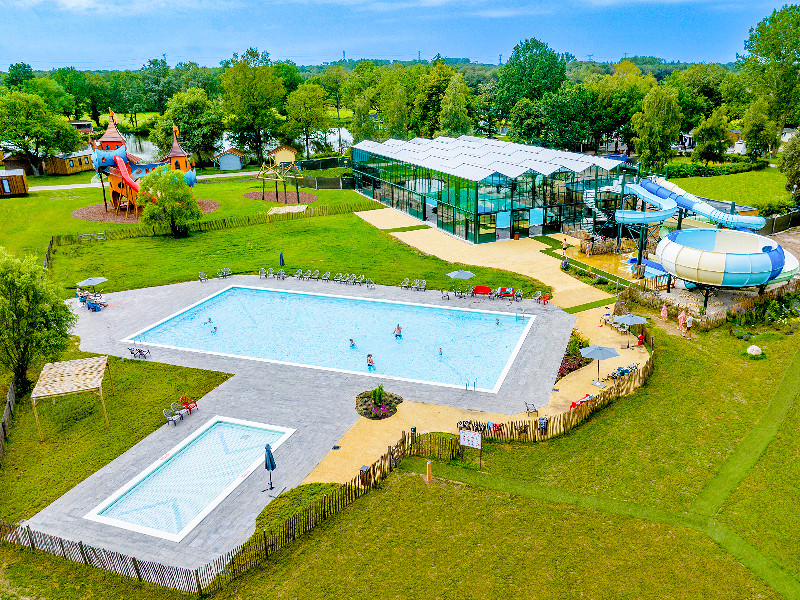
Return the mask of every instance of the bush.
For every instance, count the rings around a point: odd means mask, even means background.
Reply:
[[[372,390],[363,392],[356,397],[356,411],[363,417],[375,420],[387,418],[393,415],[397,412],[397,406],[404,400],[400,396],[384,391],[383,386],[379,385],[378,387]]]
[[[267,505],[256,518],[256,533],[266,529],[270,529],[280,525],[297,513],[310,506],[327,494],[333,494],[341,485],[334,483],[313,483],[298,486],[280,495]]]
[[[719,165],[705,165],[694,163],[669,163],[667,166],[667,173],[670,178],[701,177],[707,177],[727,175],[763,169],[768,165],[768,161],[764,160],[759,160],[752,162],[748,159],[738,160]]]

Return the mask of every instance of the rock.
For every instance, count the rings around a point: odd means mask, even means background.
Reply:
[[[756,345],[751,345],[747,348],[746,352],[750,355],[757,356],[762,354],[762,352],[761,348]]]

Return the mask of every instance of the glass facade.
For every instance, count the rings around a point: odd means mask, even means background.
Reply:
[[[499,237],[528,237],[531,225],[544,224],[544,232],[561,231],[562,225],[579,226],[587,217],[592,219],[592,211],[584,201],[584,191],[590,189],[595,191],[610,180],[609,172],[597,166],[590,166],[578,174],[564,168],[545,176],[530,170],[516,177],[508,177],[497,172],[477,181],[382,155],[365,149],[352,147],[352,164],[356,191],[423,220],[435,221],[439,228],[461,238],[477,243],[493,241]]]

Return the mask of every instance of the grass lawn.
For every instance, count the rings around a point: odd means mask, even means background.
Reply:
[[[90,183],[92,178],[96,175],[94,169],[69,175],[48,175],[32,176],[28,177],[28,181],[29,187],[36,186],[43,186],[66,185]]]
[[[105,287],[106,291],[146,287],[196,279],[200,270],[213,275],[218,268],[229,267],[235,273],[257,273],[259,268],[279,268],[279,253],[283,252],[286,272],[290,274],[300,268],[331,272],[331,277],[338,272],[362,273],[379,284],[396,285],[406,277],[427,280],[429,289],[450,289],[454,283],[445,274],[454,269],[452,264],[409,247],[351,214],[309,218],[271,224],[195,233],[185,240],[165,236],[63,246],[54,248],[51,276],[64,290],[65,297],[73,295],[74,283],[83,279],[85,273],[103,273],[109,280]],[[469,266],[476,275],[475,281],[483,285],[519,287],[528,295],[535,289],[550,290],[534,279],[489,268]]]
[[[165,420],[161,411],[183,395],[198,399],[228,378],[228,374],[145,361],[122,360],[112,357],[110,363],[114,392],[106,376],[104,387],[104,397],[111,427],[105,427],[99,398],[93,393],[77,394],[39,403],[38,408],[45,439],[40,443],[30,401],[25,398],[18,404],[6,444],[6,454],[0,469],[0,517],[10,522],[30,517],[164,424]],[[75,344],[61,359],[68,360],[94,355],[80,352]],[[38,374],[31,374],[34,381]]]
[[[507,493],[437,481],[427,486],[420,477],[400,472],[390,476],[382,488],[367,495],[338,516],[274,556],[272,560],[213,596],[220,599],[260,598],[270,589],[270,598],[533,598],[754,598],[778,598],[775,593],[710,540],[692,530],[523,498]]]
[[[656,370],[647,383],[634,394],[613,403],[567,437],[540,444],[485,444],[483,451],[484,470],[495,475],[529,481],[570,491],[638,503],[669,510],[688,510],[700,491],[762,414],[772,398],[774,386],[796,350],[797,336],[769,333],[755,336],[750,341],[738,340],[722,328],[700,335],[691,344],[679,337],[656,331]],[[749,361],[740,355],[750,343],[760,345],[769,356],[769,360]]]
[[[748,205],[765,210],[770,206],[782,203],[790,202],[790,194],[785,190],[786,178],[777,168],[768,167],[761,170],[715,177],[695,177],[671,179],[671,181],[683,189],[693,194],[720,201],[733,201],[739,204]]]

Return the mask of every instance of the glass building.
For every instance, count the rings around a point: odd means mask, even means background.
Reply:
[[[601,190],[615,183],[622,163],[612,159],[468,136],[456,138],[440,137],[432,140],[417,138],[407,141],[390,139],[385,142],[362,141],[352,147],[352,162],[356,191],[423,220],[436,222],[438,227],[458,237],[477,243],[506,239],[513,236],[526,237],[541,226],[544,232],[560,231],[564,225],[585,228],[596,220],[600,205],[611,211],[620,199]]]

